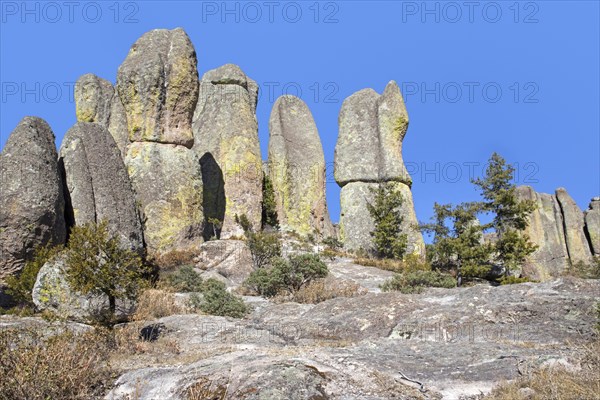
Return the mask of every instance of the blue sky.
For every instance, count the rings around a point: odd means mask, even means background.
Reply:
[[[343,99],[360,89],[371,87],[381,93],[389,80],[396,80],[402,86],[411,122],[404,144],[404,159],[414,179],[413,192],[418,219],[426,220],[431,216],[433,201],[457,203],[478,198],[468,175],[480,175],[490,154],[495,150],[518,167],[517,184],[531,184],[537,191],[550,192],[563,185],[584,210],[592,196],[600,195],[600,124],[599,1],[587,1],[459,2],[368,1],[318,2],[219,1],[29,2],[2,1],[0,67],[2,90],[0,117],[0,147],[23,116],[36,115],[48,120],[59,141],[75,120],[72,86],[80,75],[92,72],[115,83],[117,69],[136,39],[150,29],[183,27],[195,44],[200,74],[226,63],[236,63],[263,88],[258,108],[259,134],[264,158],[268,141],[268,120],[274,100],[281,94],[300,94],[312,110],[322,139],[327,162],[331,164],[338,131],[337,118]],[[339,189],[332,179],[328,186],[328,204],[333,221],[339,219]]]

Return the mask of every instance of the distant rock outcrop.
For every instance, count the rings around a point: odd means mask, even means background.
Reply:
[[[585,226],[588,239],[589,237],[592,253],[596,256],[600,256],[600,197],[595,197],[590,201],[589,209],[585,211],[584,215],[585,221]]]
[[[119,236],[124,246],[140,252],[143,248],[143,236],[141,224],[136,206],[134,193],[120,153],[114,140],[106,128],[100,124],[87,122],[78,122],[65,134],[60,151],[60,162],[64,170],[65,177],[67,208],[66,216],[68,225],[76,225],[107,220],[110,232]]]
[[[172,30],[158,29],[146,33],[132,46],[126,59],[118,69],[117,89],[127,115],[129,138],[131,142],[153,142],[182,145],[190,148],[193,143],[191,120],[198,97],[198,80],[196,55],[193,45],[185,32],[180,28]]]
[[[55,137],[49,125],[42,119],[35,117],[25,117],[10,135],[0,157],[0,288],[6,277],[19,272],[26,261],[32,257],[35,248],[51,242],[55,244],[63,244],[65,240],[64,204],[63,189],[57,161],[58,159],[55,143]]]
[[[529,224],[525,232],[538,247],[534,253],[527,259],[523,266],[522,275],[537,280],[545,281],[561,275],[579,262],[588,264],[592,262],[591,251],[584,230],[584,215],[579,208],[568,194],[564,188],[557,189],[555,195],[535,192],[533,188],[526,186],[518,186],[516,195],[522,200],[533,200],[537,207],[529,217]]]
[[[204,74],[200,83],[200,94],[194,117],[194,151],[202,162],[202,172],[205,188],[205,219],[223,221],[219,236],[223,239],[242,234],[241,228],[235,221],[235,216],[245,214],[255,229],[259,229],[261,224],[262,178],[262,163],[258,135],[258,127],[255,114],[258,95],[258,85],[244,74],[238,66],[228,64]]]
[[[318,233],[323,236],[332,236],[334,233],[327,208],[325,188],[326,180],[326,168],[324,155],[318,131],[312,115],[306,104],[299,98],[290,95],[280,97],[274,104],[269,123],[270,130],[268,169],[274,190],[278,219],[282,229],[296,232],[303,235]]]
[[[119,123],[127,122],[129,137],[125,162],[144,221],[144,233],[147,246],[151,253],[164,253],[176,249],[181,250],[201,243],[203,219],[202,204],[202,180],[200,160],[191,149],[194,142],[192,130],[192,117],[198,98],[198,79],[196,53],[188,37],[181,28],[170,30],[153,30],[143,35],[133,46],[118,72],[117,89],[126,116]]]
[[[585,223],[584,214],[564,188],[558,188],[555,193],[557,199],[560,205],[565,229],[566,245],[572,265],[581,262],[588,264],[592,263],[592,255],[589,242],[586,237],[584,229]]]
[[[408,116],[400,90],[396,82],[390,81],[383,94],[379,96],[373,89],[364,89],[352,95],[344,101],[339,118],[340,131],[335,151],[334,177],[341,188],[341,199],[340,235],[345,247],[351,250],[363,249],[368,250],[372,247],[372,239],[370,235],[374,225],[366,206],[372,196],[369,189],[374,188],[381,182],[390,182],[404,197],[404,221],[402,231],[408,235],[408,245],[407,252],[423,256],[425,249],[423,238],[417,227],[417,221],[410,189],[412,182],[403,162],[402,155],[402,142],[408,128]]]
[[[78,122],[93,122],[101,124],[109,130],[121,153],[123,158],[127,151],[127,145],[129,144],[127,122],[124,108],[117,93],[110,82],[91,74],[87,74],[80,77],[75,86],[74,96],[76,105],[76,114]]]

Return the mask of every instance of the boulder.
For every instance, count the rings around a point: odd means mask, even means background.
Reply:
[[[323,236],[330,236],[334,234],[326,203],[326,168],[324,155],[318,131],[312,115],[306,104],[299,98],[287,95],[279,98],[274,104],[269,123],[270,132],[268,169],[274,191],[279,225],[284,230],[293,231],[303,235],[318,233]]]
[[[63,186],[57,162],[58,158],[55,143],[55,137],[49,125],[42,119],[35,117],[25,117],[10,135],[0,157],[0,288],[5,278],[19,272],[27,260],[32,259],[35,248],[50,243],[61,244],[65,242],[66,231],[64,217],[64,207]]]
[[[200,162],[192,151],[183,146],[146,142],[130,143],[126,158],[126,163],[128,171],[142,216],[146,246],[151,253],[162,254],[174,250],[184,250],[201,244],[203,240],[202,179]]]
[[[585,227],[588,239],[589,238],[592,251],[595,256],[600,256],[600,197],[594,197],[590,203],[589,208],[585,213]]]
[[[198,99],[198,79],[196,53],[192,44],[186,33],[180,28],[172,30],[159,29],[148,32],[135,42],[125,60],[118,69],[117,90],[126,113],[130,142],[154,142],[180,145],[191,147],[194,142],[191,123],[193,112]]]
[[[144,242],[141,223],[138,213],[133,190],[119,150],[113,138],[105,127],[99,123],[77,122],[66,134],[61,145],[59,162],[64,171],[67,201],[66,217],[68,225],[80,225],[91,222],[96,223],[106,219],[111,233],[119,236],[123,245],[137,251],[142,251]]]
[[[212,240],[201,244],[199,255],[195,258],[196,266],[203,278],[207,279],[212,277],[224,282],[228,288],[234,288],[239,287],[250,274],[254,270],[253,265],[252,256],[245,241],[237,240]]]
[[[223,239],[243,234],[241,228],[235,221],[235,216],[245,214],[255,229],[259,229],[261,225],[262,177],[262,162],[258,137],[258,127],[255,114],[258,86],[235,65],[229,64],[206,73],[201,79],[199,100],[196,108],[193,126],[194,132],[194,151],[202,162],[202,171],[205,188],[205,218],[223,221],[218,237]],[[205,232],[209,237],[212,232]]]
[[[60,256],[48,262],[41,268],[32,292],[33,302],[40,311],[47,311],[63,319],[84,323],[101,320],[109,316],[109,301],[107,295],[84,295],[72,289],[65,278],[65,263],[64,256]],[[134,304],[129,301],[123,301],[117,300],[115,317],[119,320],[124,320],[134,312]]]
[[[117,93],[110,82],[91,74],[86,74],[79,78],[75,86],[74,96],[76,105],[76,113],[78,122],[94,122],[102,125],[108,129],[117,145],[123,158],[125,156],[128,143],[127,122],[124,108]]]
[[[567,271],[570,266],[569,256],[566,245],[562,212],[556,196],[543,193],[537,193],[531,186],[519,186],[515,192],[520,200],[530,200],[535,202],[536,208],[529,217],[529,224],[525,231],[533,243],[538,246],[535,252],[528,257],[523,266],[522,275],[532,279],[542,281],[549,280],[554,276],[558,276]]]
[[[344,101],[339,117],[339,135],[335,150],[334,169],[334,176],[339,185],[343,186],[350,182],[363,182],[398,181],[410,186],[412,181],[404,165],[402,155],[402,142],[408,128],[409,119],[399,87],[395,81],[391,81],[386,87],[383,94],[379,95],[373,89],[364,89],[352,95]]]
[[[561,208],[565,230],[566,243],[569,256],[572,265],[579,263],[590,264],[593,262],[590,244],[585,234],[585,225],[584,214],[564,188],[560,188],[556,190],[556,197]]]
[[[341,203],[341,213],[339,225],[339,236],[345,247],[349,250],[361,250],[372,251],[372,239],[370,233],[374,228],[374,223],[365,205],[373,200],[372,190],[377,188],[378,183],[351,182],[342,187],[340,195]],[[418,228],[418,222],[414,209],[412,194],[408,186],[399,182],[389,182],[395,190],[401,193],[403,200],[402,208],[404,219],[400,231],[406,234],[408,239],[406,253],[421,256],[425,254],[425,245],[421,234]]]

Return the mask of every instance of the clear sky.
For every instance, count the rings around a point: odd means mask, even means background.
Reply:
[[[260,85],[262,91],[257,112],[260,138],[264,159],[268,141],[268,121],[274,99],[284,93],[299,95],[309,104],[319,129],[327,161],[331,166],[338,129],[337,118],[343,99],[368,86],[381,93],[389,80],[396,80],[402,87],[411,122],[404,144],[404,159],[414,179],[413,192],[418,219],[429,220],[434,201],[458,203],[478,198],[468,175],[480,175],[490,154],[495,150],[518,167],[517,184],[530,184],[539,192],[553,192],[556,187],[565,187],[584,210],[592,197],[600,195],[600,124],[599,1],[587,1],[440,1],[325,1],[321,2],[255,1],[234,2],[212,1],[37,2],[1,1],[0,69],[1,74],[0,147],[23,116],[34,115],[47,119],[57,137],[58,144],[75,119],[72,86],[80,75],[92,72],[115,83],[117,69],[136,39],[150,29],[184,27],[196,47],[199,74],[226,63],[236,63]],[[327,187],[328,205],[334,222],[339,219],[339,189],[332,178]]]

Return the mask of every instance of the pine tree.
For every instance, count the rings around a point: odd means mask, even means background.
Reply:
[[[528,216],[534,211],[536,206],[532,200],[519,200],[516,195],[516,187],[511,181],[514,174],[514,168],[510,165],[498,154],[494,153],[491,157],[484,177],[473,180],[474,184],[480,188],[483,199],[484,210],[494,214],[493,220],[486,228],[493,228],[498,236],[495,248],[498,260],[504,268],[506,277],[523,262],[528,255],[535,251],[536,247],[527,235],[522,232],[528,226]]]
[[[374,230],[370,233],[373,238],[374,249],[377,256],[384,258],[397,259],[402,259],[406,251],[407,241],[407,235],[401,232],[401,226],[403,219],[401,208],[403,201],[402,195],[394,189],[393,184],[387,183],[381,183],[375,188],[369,189],[373,195],[373,201],[367,204],[367,208],[374,222]]]

